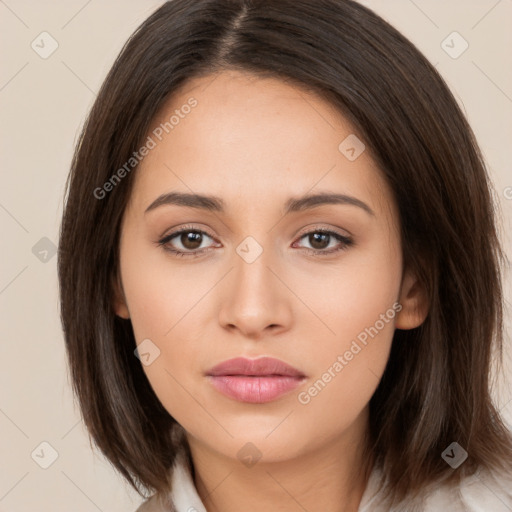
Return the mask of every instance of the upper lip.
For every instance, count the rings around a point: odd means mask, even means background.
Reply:
[[[257,359],[249,359],[242,357],[238,357],[219,363],[208,371],[206,375],[213,376],[244,375],[249,376],[268,376],[273,375],[277,376],[306,377],[302,372],[288,364],[278,359],[270,357],[261,357]]]

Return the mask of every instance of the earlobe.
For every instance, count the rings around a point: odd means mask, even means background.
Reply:
[[[112,280],[112,284],[114,300],[113,307],[115,314],[120,317],[124,319],[130,319],[130,314],[127,306],[126,301],[120,280],[117,274]]]
[[[402,306],[402,308],[396,317],[395,328],[406,330],[415,328],[421,325],[425,320],[428,314],[429,307],[427,295],[425,287],[416,277],[412,272],[406,271],[402,283],[399,302]]]

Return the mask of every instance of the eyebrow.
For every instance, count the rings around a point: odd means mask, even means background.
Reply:
[[[352,196],[344,194],[323,192],[319,193],[305,195],[301,197],[288,199],[285,204],[284,211],[285,215],[291,213],[302,211],[323,205],[349,205],[359,207],[371,216],[375,216],[374,211],[364,202]],[[220,197],[197,194],[177,192],[170,192],[159,196],[145,210],[145,214],[163,205],[176,205],[199,209],[214,212],[225,213],[225,203]]]

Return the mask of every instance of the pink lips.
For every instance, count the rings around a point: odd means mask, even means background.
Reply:
[[[278,359],[267,357],[263,357],[256,359],[248,359],[240,357],[225,361],[217,365],[207,372],[207,376],[214,387],[219,391],[229,397],[242,402],[255,403],[264,403],[274,400],[295,388],[304,380],[305,376],[302,372]]]

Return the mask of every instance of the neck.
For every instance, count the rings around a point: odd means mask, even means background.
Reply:
[[[321,445],[312,446],[310,450],[305,450],[288,459],[275,461],[266,461],[264,455],[254,466],[246,467],[239,460],[224,456],[194,438],[188,437],[194,468],[194,478],[198,493],[208,512],[233,512],[241,510],[249,512],[259,512],[263,510],[270,510],[282,512],[296,512],[300,510],[321,510],[325,512],[357,512],[367,484],[372,464],[371,460],[365,458],[365,436],[367,421],[367,412],[350,427],[356,432],[346,432],[343,436]]]

